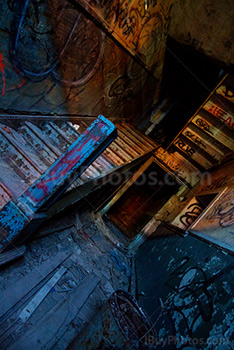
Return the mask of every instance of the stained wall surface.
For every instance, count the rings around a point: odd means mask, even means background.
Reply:
[[[234,47],[233,36],[234,20],[233,1],[231,0],[222,1],[216,0],[202,0],[198,1],[188,0],[176,0],[173,7],[172,19],[169,30],[169,35],[174,39],[182,44],[189,45],[203,54],[229,65],[234,63]]]
[[[149,1],[146,9],[143,0],[126,2],[120,1],[78,1],[73,4],[69,1],[56,0],[38,1],[27,0],[24,2],[18,1],[1,2],[0,43],[0,107],[3,112],[9,110],[63,114],[97,115],[101,113],[106,116],[137,120],[144,117],[157,99],[161,80],[164,57],[165,46],[171,10],[172,0],[164,4],[164,1]]]

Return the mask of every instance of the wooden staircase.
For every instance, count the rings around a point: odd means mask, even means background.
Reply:
[[[0,176],[0,210],[9,200],[18,198],[56,161],[91,123],[79,119],[73,124],[69,121],[65,121],[53,120],[53,117],[45,117],[46,121],[38,120],[32,116],[31,119],[24,120],[22,116],[14,120],[2,119],[2,123],[0,123],[0,165],[1,169]],[[112,172],[132,163],[158,148],[158,145],[131,125],[118,120],[115,124],[118,130],[118,137],[111,144],[82,174],[66,191],[67,194],[78,188],[82,191],[83,186],[86,185],[86,189],[82,193],[82,197],[87,194],[95,187],[94,180],[101,179]],[[76,197],[76,202],[81,197]]]

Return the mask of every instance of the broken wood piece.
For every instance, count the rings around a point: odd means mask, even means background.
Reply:
[[[99,277],[92,273],[83,280],[79,286],[74,289],[69,295],[58,303],[33,326],[18,340],[7,349],[10,350],[21,350],[44,349],[53,349],[54,346],[67,330],[70,324],[74,319],[89,296],[97,286],[100,281]]]
[[[53,233],[59,232],[73,227],[76,225],[74,224],[69,224],[71,225],[61,226],[56,228],[50,229],[46,229],[38,232],[34,237],[35,238],[39,238],[44,237]]]
[[[5,252],[0,254],[0,266],[1,266],[22,256],[26,251],[26,246],[24,245],[19,247],[18,247]]]
[[[40,304],[46,296],[62,276],[67,270],[66,268],[62,266],[53,276],[36,294],[32,299],[25,307],[21,312],[18,317],[22,322],[26,322],[28,319]]]
[[[7,288],[1,292],[0,305],[0,318],[31,291],[34,288],[49,274],[56,268],[73,253],[69,251],[65,252],[59,253],[54,257],[47,260],[40,265],[36,267],[26,275],[14,283],[14,287],[12,289],[12,283],[9,283],[9,286],[5,287]]]
[[[106,148],[117,136],[117,128],[108,120],[100,115],[84,133],[71,145],[67,149],[26,191],[15,201],[11,200],[4,206],[0,212],[0,252],[6,250],[10,245],[18,240],[23,240],[26,234],[32,233],[44,219],[42,218],[35,226],[34,218],[35,214],[48,209],[87,168]]]

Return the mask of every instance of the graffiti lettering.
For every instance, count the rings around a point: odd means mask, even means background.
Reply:
[[[228,119],[224,119],[224,117],[220,117],[221,120],[231,129],[233,129],[234,127],[234,122],[231,116],[229,117],[226,118]]]
[[[210,126],[207,122],[200,118],[199,118],[195,120],[197,121],[196,122],[197,126],[198,126],[204,130],[204,131],[208,132],[213,135],[213,132],[211,132],[210,127]]]
[[[211,295],[208,289],[209,286],[217,276],[215,275],[209,281],[203,269],[198,267],[192,267],[184,269],[185,265],[189,262],[189,257],[184,257],[179,261],[179,265],[175,270],[171,272],[170,277],[165,283],[166,285],[171,286],[173,290],[165,304],[165,312],[172,325],[176,337],[179,334],[183,331],[183,335],[185,342],[180,348],[182,348],[192,336],[195,324],[199,317],[200,317],[206,322],[210,321],[213,313],[213,303]],[[177,277],[178,282],[173,288],[168,282]]]
[[[182,140],[181,139],[177,139],[174,144],[179,148],[185,152],[185,154],[186,152],[188,156],[192,156],[195,152],[195,150],[193,149]]]
[[[187,227],[189,227],[201,213],[203,210],[203,209],[198,203],[194,203],[190,205],[189,205],[185,214],[180,217],[180,222]]]
[[[229,201],[224,202],[221,204],[219,204],[214,207],[212,212],[207,217],[207,219],[218,219],[219,221],[219,225],[222,227],[229,227],[233,225],[234,223],[234,202],[232,199]]]
[[[232,87],[230,86],[221,85],[216,91],[216,93],[221,95],[223,96],[232,102],[234,102],[234,92],[232,91]]]
[[[208,109],[208,112],[219,118],[220,117],[224,115],[225,114],[225,110],[224,112],[220,107],[213,105]]]
[[[185,136],[192,140],[195,143],[201,147],[206,148],[206,146],[202,140],[194,134],[192,132],[188,131],[186,131],[185,134]]]
[[[226,176],[216,179],[209,185],[203,188],[203,191],[210,191],[220,188],[226,184],[228,182],[229,178],[227,175]]]

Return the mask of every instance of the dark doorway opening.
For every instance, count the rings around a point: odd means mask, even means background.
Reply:
[[[108,212],[108,215],[112,221],[128,238],[134,238],[147,223],[158,211],[172,195],[176,193],[181,185],[175,177],[173,177],[154,162],[143,172],[143,173],[137,180],[111,208]]]

